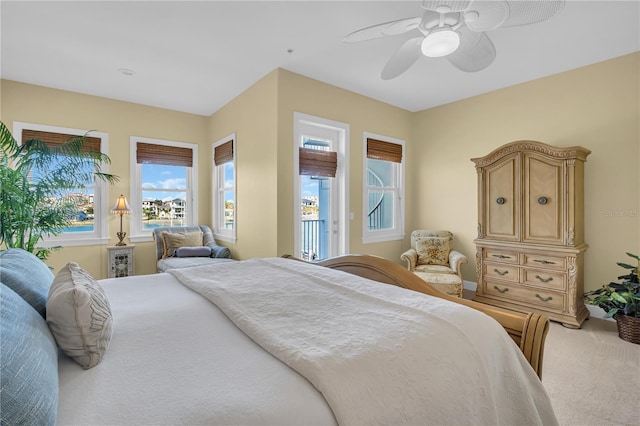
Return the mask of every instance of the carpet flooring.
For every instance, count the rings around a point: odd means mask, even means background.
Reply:
[[[627,342],[618,337],[616,323],[612,321],[592,318],[584,322],[582,329],[568,329],[557,323],[552,322],[546,342],[543,363],[542,381],[550,396],[559,422],[562,426],[575,425],[585,426],[592,425],[640,425],[640,345]]]

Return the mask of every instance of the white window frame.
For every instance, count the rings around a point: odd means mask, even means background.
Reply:
[[[236,134],[233,133],[212,144],[212,153],[215,153],[215,148],[231,140],[234,154],[232,160],[234,171],[234,178],[232,187],[234,202],[234,224],[233,229],[226,229],[224,225],[225,211],[224,192],[230,191],[229,187],[225,187],[224,165],[216,166],[214,160],[213,155],[211,160],[212,168],[212,187],[213,191],[212,198],[212,221],[214,237],[215,239],[235,244],[237,240],[237,190],[236,143]]]
[[[105,245],[109,242],[108,231],[108,190],[107,183],[97,178],[94,188],[94,228],[93,232],[64,232],[56,236],[46,236],[37,244],[46,248],[57,246],[67,247],[72,246],[97,245]],[[61,127],[22,122],[14,122],[13,127],[13,135],[17,142],[21,144],[23,130],[31,130],[82,136],[86,135],[100,139],[100,151],[105,155],[108,151],[108,133],[95,131]],[[102,172],[108,173],[108,165],[101,165]]]
[[[405,235],[405,204],[404,200],[405,172],[406,145],[404,140],[367,132],[363,132],[363,193],[362,216],[362,242],[366,244],[404,239]],[[368,192],[369,188],[367,178],[367,140],[368,138],[401,145],[403,153],[401,163],[394,163],[397,187],[375,187],[379,190],[392,191],[396,193],[394,207],[394,223],[391,229],[369,230],[368,225]]]
[[[184,142],[165,140],[136,136],[130,136],[130,196],[129,200],[132,208],[132,213],[130,217],[130,234],[129,239],[132,243],[139,242],[153,241],[152,231],[144,231],[142,228],[142,165],[137,163],[137,142],[151,144],[187,148],[192,150],[193,167],[187,168],[186,181],[186,201],[188,208],[186,217],[188,226],[193,226],[198,224],[198,187],[197,183],[198,171],[197,163],[198,159],[198,145]]]

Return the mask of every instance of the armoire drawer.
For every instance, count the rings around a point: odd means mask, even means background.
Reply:
[[[483,272],[484,277],[489,278],[494,278],[507,281],[514,282],[519,282],[519,267],[516,265],[503,264],[491,263],[487,262],[483,264],[484,271]]]
[[[519,257],[518,253],[502,250],[490,248],[486,248],[484,251],[484,256],[486,260],[507,263],[519,264]]]
[[[560,310],[564,310],[564,299],[565,295],[561,293],[543,291],[536,289],[514,285],[489,281],[485,281],[485,293],[492,296],[503,297],[508,299],[542,307],[547,309]]]
[[[523,277],[522,280],[523,283],[556,290],[566,290],[566,276],[564,273],[550,272],[539,270],[529,269],[523,268],[521,272]]]
[[[524,258],[523,265],[528,266],[539,268],[561,270],[563,271],[566,270],[566,258],[564,257],[545,256],[541,255],[529,254],[525,253]]]

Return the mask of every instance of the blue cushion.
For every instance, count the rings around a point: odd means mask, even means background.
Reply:
[[[174,251],[174,257],[210,257],[212,252],[211,247],[205,246],[197,246],[195,247],[180,247]]]
[[[0,278],[4,284],[10,288],[19,295],[37,311],[44,319],[46,315],[46,302],[48,297],[49,289],[54,278],[53,274],[47,265],[33,254],[22,249],[12,248],[0,253]]]
[[[54,425],[56,421],[58,396],[58,356],[55,342],[43,318],[25,301],[8,287],[0,283],[0,340],[2,344],[2,355],[0,383],[1,388],[0,409],[2,425]]]

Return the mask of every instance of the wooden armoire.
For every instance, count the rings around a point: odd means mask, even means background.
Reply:
[[[584,240],[584,164],[591,151],[579,146],[561,148],[534,141],[516,141],[500,147],[484,157],[470,159],[475,163],[478,181],[478,235],[475,241],[478,287],[474,300],[484,303],[522,312],[540,312],[568,327],[579,328],[589,314],[583,302],[583,256],[588,247]]]

